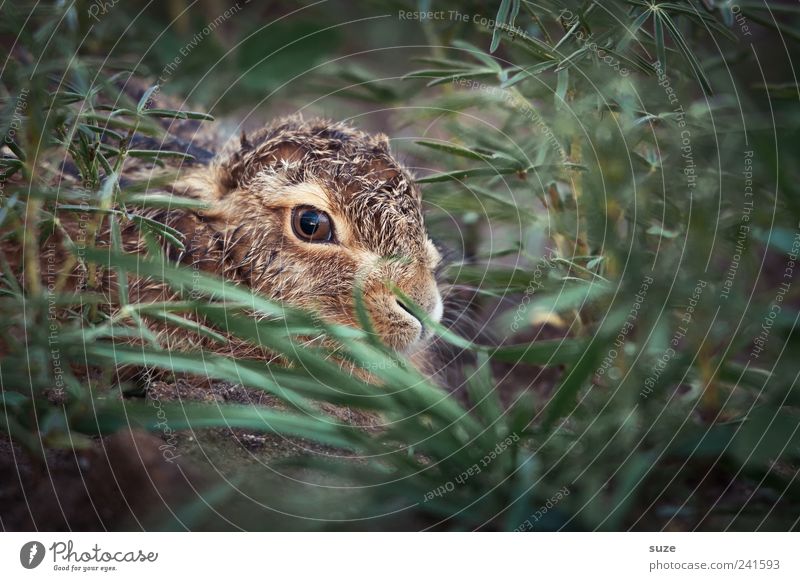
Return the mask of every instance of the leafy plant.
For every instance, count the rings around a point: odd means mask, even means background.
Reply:
[[[173,528],[184,519],[195,527],[300,528],[412,528],[532,530],[655,528],[796,528],[798,523],[798,365],[790,356],[797,341],[798,182],[794,165],[798,112],[771,99],[796,98],[796,85],[763,84],[728,3],[501,1],[489,27],[482,24],[483,4],[434,3],[468,17],[422,24],[429,48],[414,46],[415,63],[381,78],[362,62],[337,62],[314,69],[323,54],[316,32],[334,49],[338,36],[313,23],[295,25],[310,34],[301,58],[259,59],[256,46],[266,32],[258,27],[235,57],[248,91],[293,81],[293,64],[313,69],[298,94],[329,88],[338,107],[413,105],[393,115],[397,124],[420,130],[399,148],[420,168],[431,232],[457,253],[445,276],[452,293],[472,292],[469,317],[478,317],[491,334],[470,336],[429,320],[442,342],[467,357],[455,360],[466,395],[461,400],[374,339],[362,305],[362,330],[335,326],[220,280],[177,266],[162,255],[160,240],[181,247],[181,233],[146,216],[141,209],[190,203],[162,193],[158,180],[120,180],[130,159],[144,160],[156,169],[167,160],[192,158],[186,151],[135,146],[138,135],[164,141],[163,119],[213,121],[207,113],[150,107],[156,84],[134,103],[124,88],[127,61],[99,60],[77,40],[90,24],[74,4],[34,10],[39,29],[18,25],[29,7],[9,8],[3,26],[12,29],[29,56],[13,61],[3,73],[1,237],[19,242],[21,256],[4,256],[0,300],[0,429],[41,459],[49,448],[91,447],[94,437],[135,425],[158,432],[153,406],[124,392],[115,370],[125,365],[199,376],[269,394],[275,406],[164,402],[172,430],[246,429],[325,446],[331,455],[293,454],[270,463],[276,473],[305,475],[289,482],[267,475],[268,490],[282,490],[281,518],[230,497],[231,486],[208,493],[213,510],[192,501],[157,527]],[[147,328],[151,319],[198,332],[216,341],[243,340],[291,362],[291,366],[165,348]],[[85,245],[69,239],[72,257],[49,272],[43,233],[61,230],[65,215],[86,214],[90,230]],[[130,275],[161,280],[184,296],[164,303],[134,303],[125,290]],[[110,316],[94,283],[104,268],[116,273],[121,309]],[[773,23],[756,3],[740,3],[744,16],[795,42],[793,23]],[[147,256],[125,254],[118,233],[131,222],[149,242]],[[89,274],[86,290],[66,291],[65,274],[80,262]],[[99,55],[125,12],[122,6],[95,33]],[[361,410],[377,424],[368,428],[341,421],[331,409]],[[236,484],[259,498],[260,472]],[[65,159],[78,170],[79,183],[62,182]],[[95,237],[108,223],[112,248],[98,248]],[[543,322],[563,338],[539,340]],[[328,337],[324,345],[306,343],[310,330]],[[311,11],[322,23],[331,15]]]

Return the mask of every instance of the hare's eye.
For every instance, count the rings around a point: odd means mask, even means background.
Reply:
[[[333,225],[330,216],[325,212],[309,206],[301,206],[294,209],[292,219],[292,225],[295,235],[300,239],[311,242],[330,242],[333,238]]]

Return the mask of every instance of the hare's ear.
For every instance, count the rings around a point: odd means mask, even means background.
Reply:
[[[386,134],[382,133],[378,133],[373,138],[375,146],[379,149],[386,153],[390,153],[390,139]]]
[[[244,186],[259,172],[267,168],[286,168],[295,165],[303,160],[307,153],[304,146],[291,140],[273,139],[264,140],[258,143],[251,143],[243,131],[241,135],[239,148],[219,162],[218,169],[220,182],[224,188],[228,190]]]
[[[391,183],[395,182],[401,177],[401,173],[393,163],[387,159],[377,158],[370,161],[366,166],[367,176],[373,180],[381,182]]]
[[[369,177],[374,180],[386,182],[392,182],[398,179],[401,174],[396,163],[391,156],[389,137],[385,134],[379,133],[370,138],[370,161],[366,164],[365,169]]]

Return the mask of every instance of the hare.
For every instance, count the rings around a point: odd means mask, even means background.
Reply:
[[[436,322],[442,318],[443,302],[434,273],[443,259],[425,231],[420,192],[406,170],[392,157],[386,135],[371,136],[341,123],[291,118],[277,121],[248,137],[242,137],[239,147],[186,177],[181,194],[206,200],[211,210],[183,216],[183,231],[190,243],[178,260],[189,263],[202,261],[224,276],[243,283],[261,293],[291,305],[314,310],[328,321],[357,326],[353,305],[355,284],[363,284],[365,305],[376,331],[388,346],[410,354],[430,338],[431,333],[396,296],[387,283],[394,283]]]
[[[181,166],[179,177],[163,188],[169,193],[205,203],[203,209],[151,209],[137,212],[180,231],[184,248],[162,241],[166,255],[174,262],[220,276],[296,308],[310,309],[329,322],[358,326],[354,303],[356,284],[363,289],[364,304],[376,331],[387,346],[409,356],[417,366],[424,369],[432,333],[391,290],[395,284],[437,323],[443,315],[443,302],[435,274],[443,258],[425,231],[419,190],[406,169],[393,158],[386,135],[369,135],[346,124],[319,120],[305,121],[297,116],[279,119],[215,154],[205,154],[194,139],[191,146],[199,161]],[[131,275],[129,287],[130,301],[147,302],[169,299],[175,296],[162,282]],[[206,347],[210,342],[191,332],[151,322],[163,344],[169,348]],[[42,244],[60,254],[55,263],[66,261],[63,239],[79,237],[80,222],[69,214]],[[121,230],[124,251],[142,253],[148,249],[136,224],[128,223]],[[111,312],[118,298],[114,272],[106,269],[91,288],[107,295]],[[235,339],[224,351],[239,357],[268,356],[262,351]],[[69,288],[86,288],[87,270],[77,263],[69,276]],[[6,256],[19,257],[20,246],[9,239],[2,242]],[[146,169],[135,164],[123,171],[123,179]],[[97,234],[99,246],[110,245],[108,229]]]

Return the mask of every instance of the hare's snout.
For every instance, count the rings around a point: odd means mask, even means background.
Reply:
[[[388,345],[399,351],[411,350],[421,342],[428,340],[433,336],[433,331],[430,325],[425,325],[425,319],[438,323],[442,316],[442,301],[438,291],[435,287],[425,292],[423,297],[412,298],[418,307],[423,310],[426,316],[424,320],[414,314],[414,310],[393,294],[386,296],[377,309],[373,308],[372,318],[376,328]]]
[[[396,276],[383,280],[382,284],[373,287],[373,291],[365,296],[369,313],[375,330],[387,345],[399,351],[411,351],[432,337],[433,331],[430,325],[426,325],[425,321],[440,322],[443,312],[443,302],[432,273],[417,271],[408,276]],[[416,306],[407,304],[390,289],[395,284]],[[421,310],[425,313],[425,317],[419,317],[414,313]]]
[[[416,323],[420,328],[420,338],[427,339],[434,335],[430,325],[426,325],[426,321],[432,321],[437,324],[441,319],[443,310],[443,304],[438,291],[434,291],[429,299],[427,308],[423,307],[427,319],[423,320],[414,314],[414,310],[402,300],[395,297],[395,301],[398,307],[403,311],[408,322]]]

